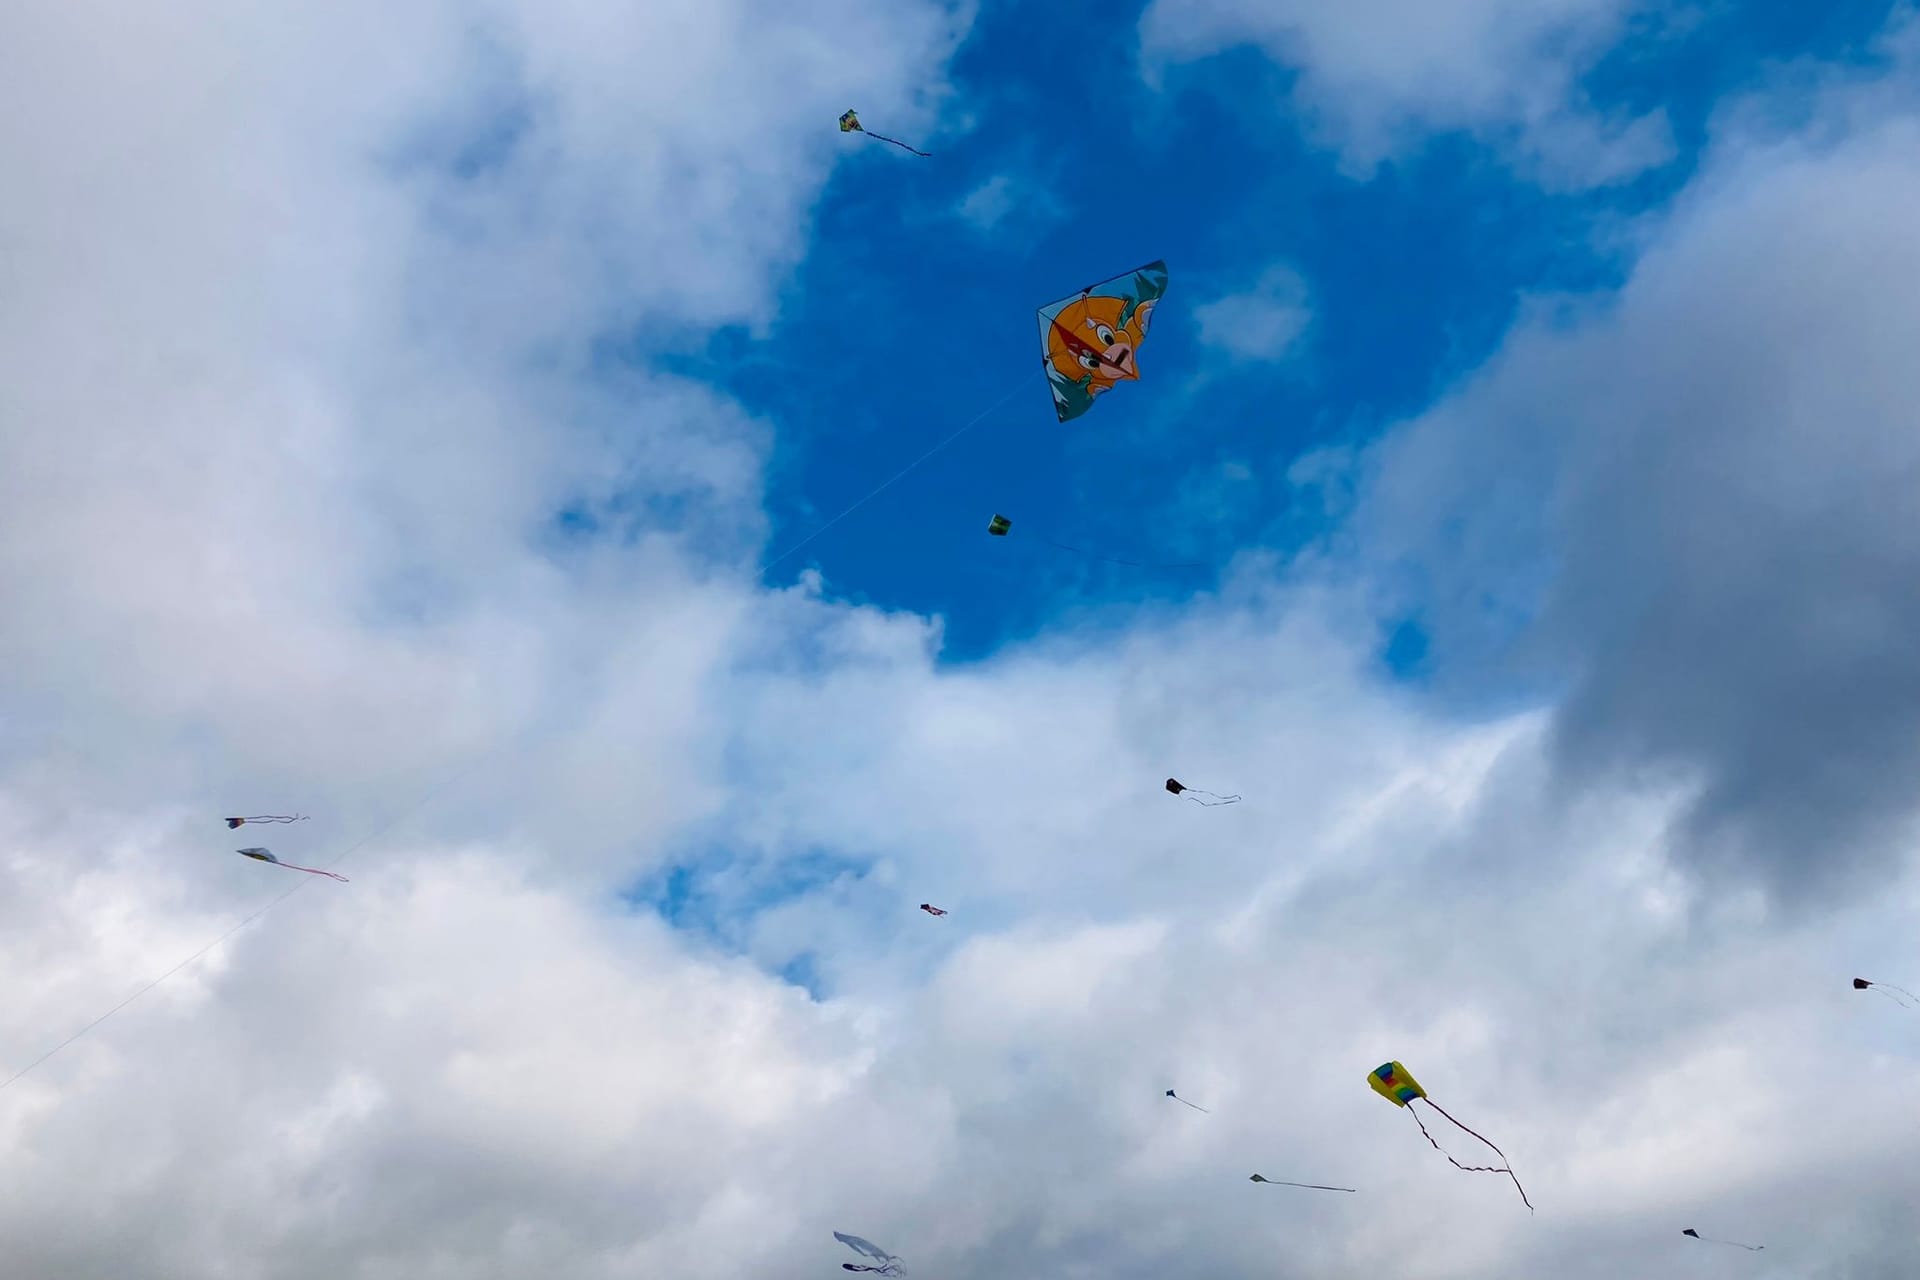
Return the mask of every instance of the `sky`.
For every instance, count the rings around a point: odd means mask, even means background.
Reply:
[[[0,1238],[22,1276],[362,1280],[841,1275],[837,1230],[880,1242],[920,1277],[1158,1277],[1887,1280],[1912,1274],[1920,1173],[1920,1015],[1849,985],[1855,974],[1918,989],[1920,631],[1920,362],[1920,16],[1909,4],[1691,0],[1162,0],[1116,5],[886,0],[337,4],[292,10],[198,0],[151,11],[27,0],[0,9]],[[1171,275],[1133,382],[1061,425],[1037,370],[1035,307],[1157,258]],[[1455,1171],[1365,1080],[1392,1059],[1509,1157],[1537,1212],[1504,1179]],[[243,843],[350,877],[341,885],[235,857]],[[1166,776],[1244,800],[1205,810],[1166,794]],[[834,127],[847,107],[928,159]],[[1254,1174],[1358,1188],[1351,1197],[1250,1184]],[[256,812],[311,819],[230,833],[219,818]]]

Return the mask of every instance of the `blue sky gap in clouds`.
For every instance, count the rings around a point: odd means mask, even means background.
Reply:
[[[1287,78],[1264,59],[1229,51],[1150,89],[1137,72],[1137,36],[1122,10],[1093,23],[1075,6],[986,5],[955,65],[954,115],[966,125],[926,142],[927,162],[850,135],[850,154],[816,211],[812,244],[764,340],[731,330],[682,368],[715,381],[776,425],[770,548],[794,543],[1033,370],[1033,307],[1089,280],[1158,256],[1170,262],[1171,286],[1142,357],[1143,380],[1108,397],[1084,420],[1058,426],[1039,386],[775,571],[776,582],[818,565],[834,594],[944,616],[947,658],[964,662],[1043,629],[1055,614],[1182,599],[1204,580],[1068,561],[983,536],[993,512],[1117,557],[1227,562],[1245,547],[1297,548],[1325,533],[1325,522],[1295,507],[1285,468],[1316,444],[1364,441],[1473,371],[1501,339],[1524,296],[1608,291],[1630,266],[1614,234],[1623,221],[1658,210],[1691,173],[1717,104],[1769,81],[1787,58],[1862,59],[1891,6],[1857,1],[1814,7],[1790,3],[1691,6],[1643,21],[1583,81],[1597,112],[1665,109],[1680,149],[1672,160],[1625,184],[1569,194],[1546,190],[1468,135],[1440,135],[1360,180],[1343,174],[1338,155],[1303,138],[1287,108]],[[1195,308],[1252,288],[1277,263],[1306,282],[1309,325],[1282,360],[1239,360],[1198,340]],[[980,192],[998,193],[986,225],[977,218]]]
[[[1287,468],[1315,447],[1362,444],[1472,374],[1500,342],[1527,296],[1606,297],[1633,264],[1620,229],[1662,209],[1695,171],[1716,110],[1784,75],[1793,58],[1870,65],[1890,4],[1852,2],[1814,8],[1788,3],[1644,11],[1580,83],[1598,113],[1665,111],[1678,147],[1671,159],[1626,182],[1571,192],[1542,187],[1481,138],[1445,132],[1357,178],[1333,149],[1304,137],[1288,105],[1291,77],[1251,51],[1230,51],[1147,85],[1132,21],[1089,23],[1070,6],[986,5],[954,66],[956,128],[918,142],[935,155],[924,161],[857,137],[815,212],[811,244],[764,336],[733,328],[671,365],[720,386],[776,426],[769,550],[796,543],[1024,378],[1031,389],[768,575],[775,584],[817,567],[830,595],[943,618],[943,663],[973,663],[1057,625],[1122,619],[1211,589],[1236,553],[1256,547],[1294,552],[1332,533],[1346,513],[1298,502]],[[1071,424],[1056,424],[1037,366],[1032,310],[1086,282],[1160,255],[1170,262],[1171,286],[1140,359],[1144,374]],[[761,864],[714,852],[663,871],[631,898],[716,944],[746,952],[752,918],[860,873],[864,864],[817,853]],[[1277,359],[1248,359],[1203,341],[1195,313],[1218,299],[1255,291],[1275,267],[1304,281],[1305,328]],[[1409,686],[1433,686],[1436,656],[1417,607],[1380,622],[1379,669]],[[1150,571],[1085,560],[1047,545],[1050,539],[1120,558],[1210,563],[1203,573]],[[1537,674],[1514,673],[1509,690],[1475,689],[1476,706],[1524,705],[1542,692]],[[606,534],[592,513],[570,508],[556,522],[569,540]],[[796,955],[786,965],[817,995],[825,989],[812,961]],[[990,539],[984,526],[996,511],[1013,517],[1014,536]]]

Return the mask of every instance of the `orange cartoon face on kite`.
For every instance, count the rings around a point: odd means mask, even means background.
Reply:
[[[1047,374],[1060,422],[1083,414],[1095,398],[1120,382],[1138,379],[1137,351],[1146,338],[1152,310],[1167,288],[1167,272],[1164,262],[1155,262],[1040,308],[1039,315]]]

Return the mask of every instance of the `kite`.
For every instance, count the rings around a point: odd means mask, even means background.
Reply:
[[[1902,988],[1884,983],[1875,983],[1865,979],[1856,977],[1852,982],[1855,990],[1865,990],[1872,989],[1905,1008],[1920,1009],[1920,998]]]
[[[1269,1179],[1257,1173],[1250,1176],[1250,1181],[1263,1184],[1289,1186],[1307,1189],[1314,1189],[1343,1192],[1355,1192],[1356,1189],[1315,1184],[1304,1184],[1282,1180]]]
[[[928,903],[921,903],[919,909],[935,917],[944,916],[948,914],[946,910],[935,907]]]
[[[1138,380],[1137,350],[1147,336],[1151,312],[1167,290],[1168,274],[1164,261],[1157,261],[1083,289],[1077,294],[1042,306],[1037,313],[1045,369],[1060,422],[1085,414],[1096,398],[1121,381]]]
[[[841,1263],[842,1269],[854,1272],[868,1272],[887,1277],[905,1276],[906,1272],[900,1259],[864,1239],[834,1231],[835,1238],[861,1254],[874,1259],[880,1264],[876,1266]]]
[[[1431,1100],[1414,1079],[1398,1061],[1382,1064],[1368,1075],[1369,1084],[1378,1094],[1412,1114],[1428,1142],[1460,1170],[1508,1174],[1531,1212],[1533,1208],[1517,1178],[1509,1166],[1487,1167],[1462,1165],[1438,1145],[1410,1104],[1416,1100],[1424,1100],[1451,1123],[1491,1148],[1505,1161],[1505,1153],[1481,1135],[1463,1125]]]
[[[930,158],[929,154],[918,150],[896,139],[868,131],[864,129],[854,110],[850,109],[839,118],[840,129],[843,133],[852,132],[862,132],[875,139],[890,143],[923,158]]]
[[[1752,1251],[1763,1251],[1765,1246],[1749,1245],[1700,1235],[1695,1229],[1683,1229],[1683,1235],[1706,1242],[1719,1243]]]
[[[1243,798],[1237,794],[1228,796],[1221,796],[1211,792],[1187,787],[1173,778],[1168,778],[1165,783],[1166,791],[1177,796],[1191,792],[1184,797],[1205,807],[1216,807],[1239,802]],[[1211,800],[1200,799],[1201,796],[1212,796]]]
[[[1108,556],[1041,536],[1039,540],[1049,546],[1090,559],[1107,563],[1146,569],[1165,570],[1205,569],[1211,566],[1198,562],[1145,562]],[[1010,533],[1011,521],[1006,517],[996,513],[990,521],[987,531],[992,536],[1005,537]]]
[[[290,823],[309,819],[304,815],[252,815],[244,817],[229,817],[224,820],[230,829],[236,829],[247,823]]]
[[[290,869],[333,878],[342,882],[347,882],[347,878],[334,872],[289,864],[279,860],[268,848],[252,847],[236,850],[244,856]]]
[[[1185,1099],[1179,1098],[1174,1090],[1170,1089],[1166,1091],[1164,1096],[1175,1100],[1198,1111],[1209,1114],[1208,1109],[1196,1105]]]

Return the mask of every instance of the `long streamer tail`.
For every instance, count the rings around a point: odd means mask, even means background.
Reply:
[[[1884,989],[1890,992],[1895,992],[1904,997],[1906,1001],[1911,1002],[1908,1007],[1920,1006],[1920,998],[1902,988],[1886,983],[1875,983],[1876,989]]]
[[[1242,797],[1237,794],[1228,796],[1220,796],[1215,793],[1200,791],[1190,787],[1183,790],[1184,797],[1204,807],[1217,807],[1241,802]],[[1211,800],[1204,800],[1197,798],[1202,795],[1215,797]]]
[[[1042,539],[1047,545],[1095,560],[1118,565],[1154,570],[1196,570],[1210,568],[1207,564],[1199,562],[1161,563],[1135,561],[1103,555],[1050,539]]]
[[[1764,1246],[1746,1244],[1729,1240],[1701,1235],[1693,1231],[1693,1237],[1704,1242],[1718,1243],[1732,1247],[1736,1247],[1751,1251],[1764,1251]]]
[[[1356,1189],[1315,1184],[1305,1184],[1283,1180],[1270,1179],[1256,1175],[1253,1180],[1272,1185],[1281,1185],[1306,1189],[1315,1189],[1339,1192],[1357,1193]]]
[[[305,872],[311,874],[329,877],[341,882],[348,882],[348,878],[331,871],[300,866],[282,862],[276,864],[288,869]]]
[[[1533,1207],[1517,1177],[1511,1169],[1510,1164],[1497,1167],[1473,1166],[1462,1165],[1441,1147],[1426,1129],[1417,1112],[1410,1104],[1407,1109],[1413,1115],[1423,1134],[1434,1148],[1446,1157],[1456,1168],[1466,1171],[1505,1173],[1512,1181],[1531,1213]],[[1504,1161],[1509,1160],[1498,1147],[1482,1135],[1462,1124],[1427,1097],[1426,1102],[1458,1128],[1472,1136],[1494,1151]]]
[[[1174,1099],[1179,1102],[1203,1113],[1210,1114],[1209,1110],[1192,1103],[1183,1098],[1180,1098],[1176,1095]]]
[[[930,154],[914,148],[896,139],[868,131],[866,131],[872,138],[890,143],[923,158],[931,158]]]

